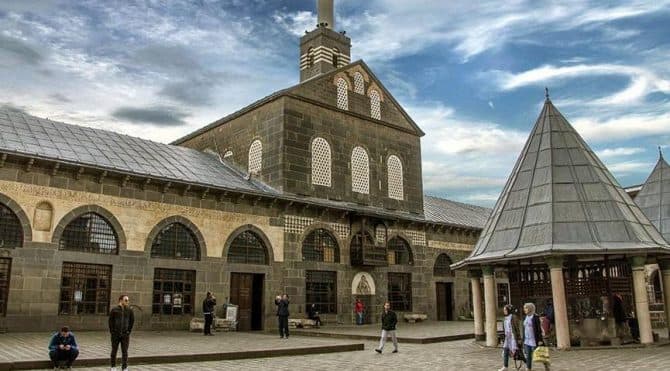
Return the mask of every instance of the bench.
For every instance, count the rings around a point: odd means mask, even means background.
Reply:
[[[414,323],[423,321],[427,320],[428,316],[425,314],[413,313],[409,313],[411,314],[405,314],[404,317],[405,321],[409,323]]]
[[[237,322],[229,320],[222,318],[214,318],[212,325],[212,328],[219,331],[237,331]],[[191,319],[189,326],[189,330],[192,332],[204,332],[204,318],[195,317]]]
[[[289,328],[312,328],[316,327],[316,321],[308,319],[290,319],[288,320],[289,324]]]

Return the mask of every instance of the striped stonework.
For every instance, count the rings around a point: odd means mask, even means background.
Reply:
[[[323,46],[318,46],[308,49],[312,54],[312,63],[315,64],[322,62],[332,64],[333,58],[333,49]],[[338,59],[338,64],[336,68],[342,67],[348,65],[350,62],[350,56],[340,52],[337,53]],[[300,56],[300,69],[302,70],[306,69],[310,67],[310,62],[309,53],[305,53]]]
[[[284,232],[294,234],[302,234],[308,226],[309,226],[315,222],[313,218],[297,216],[293,215],[285,215],[284,218]],[[336,223],[325,223],[338,237],[345,240],[349,238],[350,232],[350,227],[348,224]]]

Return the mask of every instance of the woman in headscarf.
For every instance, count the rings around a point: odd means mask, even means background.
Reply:
[[[520,326],[520,321],[518,317],[514,312],[514,307],[509,304],[504,306],[503,311],[504,315],[503,324],[504,334],[505,336],[503,346],[503,367],[498,370],[501,371],[507,371],[509,363],[510,356],[514,357],[515,352],[521,352],[521,339],[522,341]]]

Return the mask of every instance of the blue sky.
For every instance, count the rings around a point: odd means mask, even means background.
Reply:
[[[657,146],[670,146],[670,1],[464,1],[336,0],[336,30],[346,30],[352,41],[352,60],[364,59],[425,132],[422,148],[425,193],[487,206],[493,205],[541,108],[546,85],[555,104],[594,149],[624,187],[643,182],[658,158]],[[316,24],[315,0],[136,1],[0,1],[0,103],[41,117],[111,130],[167,143],[277,90],[298,83],[298,38]]]

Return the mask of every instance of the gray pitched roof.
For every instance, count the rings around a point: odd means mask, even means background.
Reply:
[[[555,254],[601,254],[645,251],[670,253],[670,248],[638,207],[625,192],[594,153],[575,130],[547,98],[541,113],[477,243],[472,254],[456,266],[478,263],[486,263]]]
[[[659,159],[654,169],[635,198],[635,202],[667,241],[670,241],[670,166],[663,157],[661,153]]]
[[[0,107],[0,148],[1,152],[73,164],[138,176],[156,178],[167,181],[179,182],[209,187],[281,198],[286,200],[303,202],[350,211],[423,222],[481,229],[490,210],[434,197],[426,196],[423,204],[427,211],[425,216],[338,201],[305,197],[281,193],[256,180],[247,178],[245,173],[209,154],[184,147],[159,143],[104,130],[78,126],[39,118],[6,108]]]

